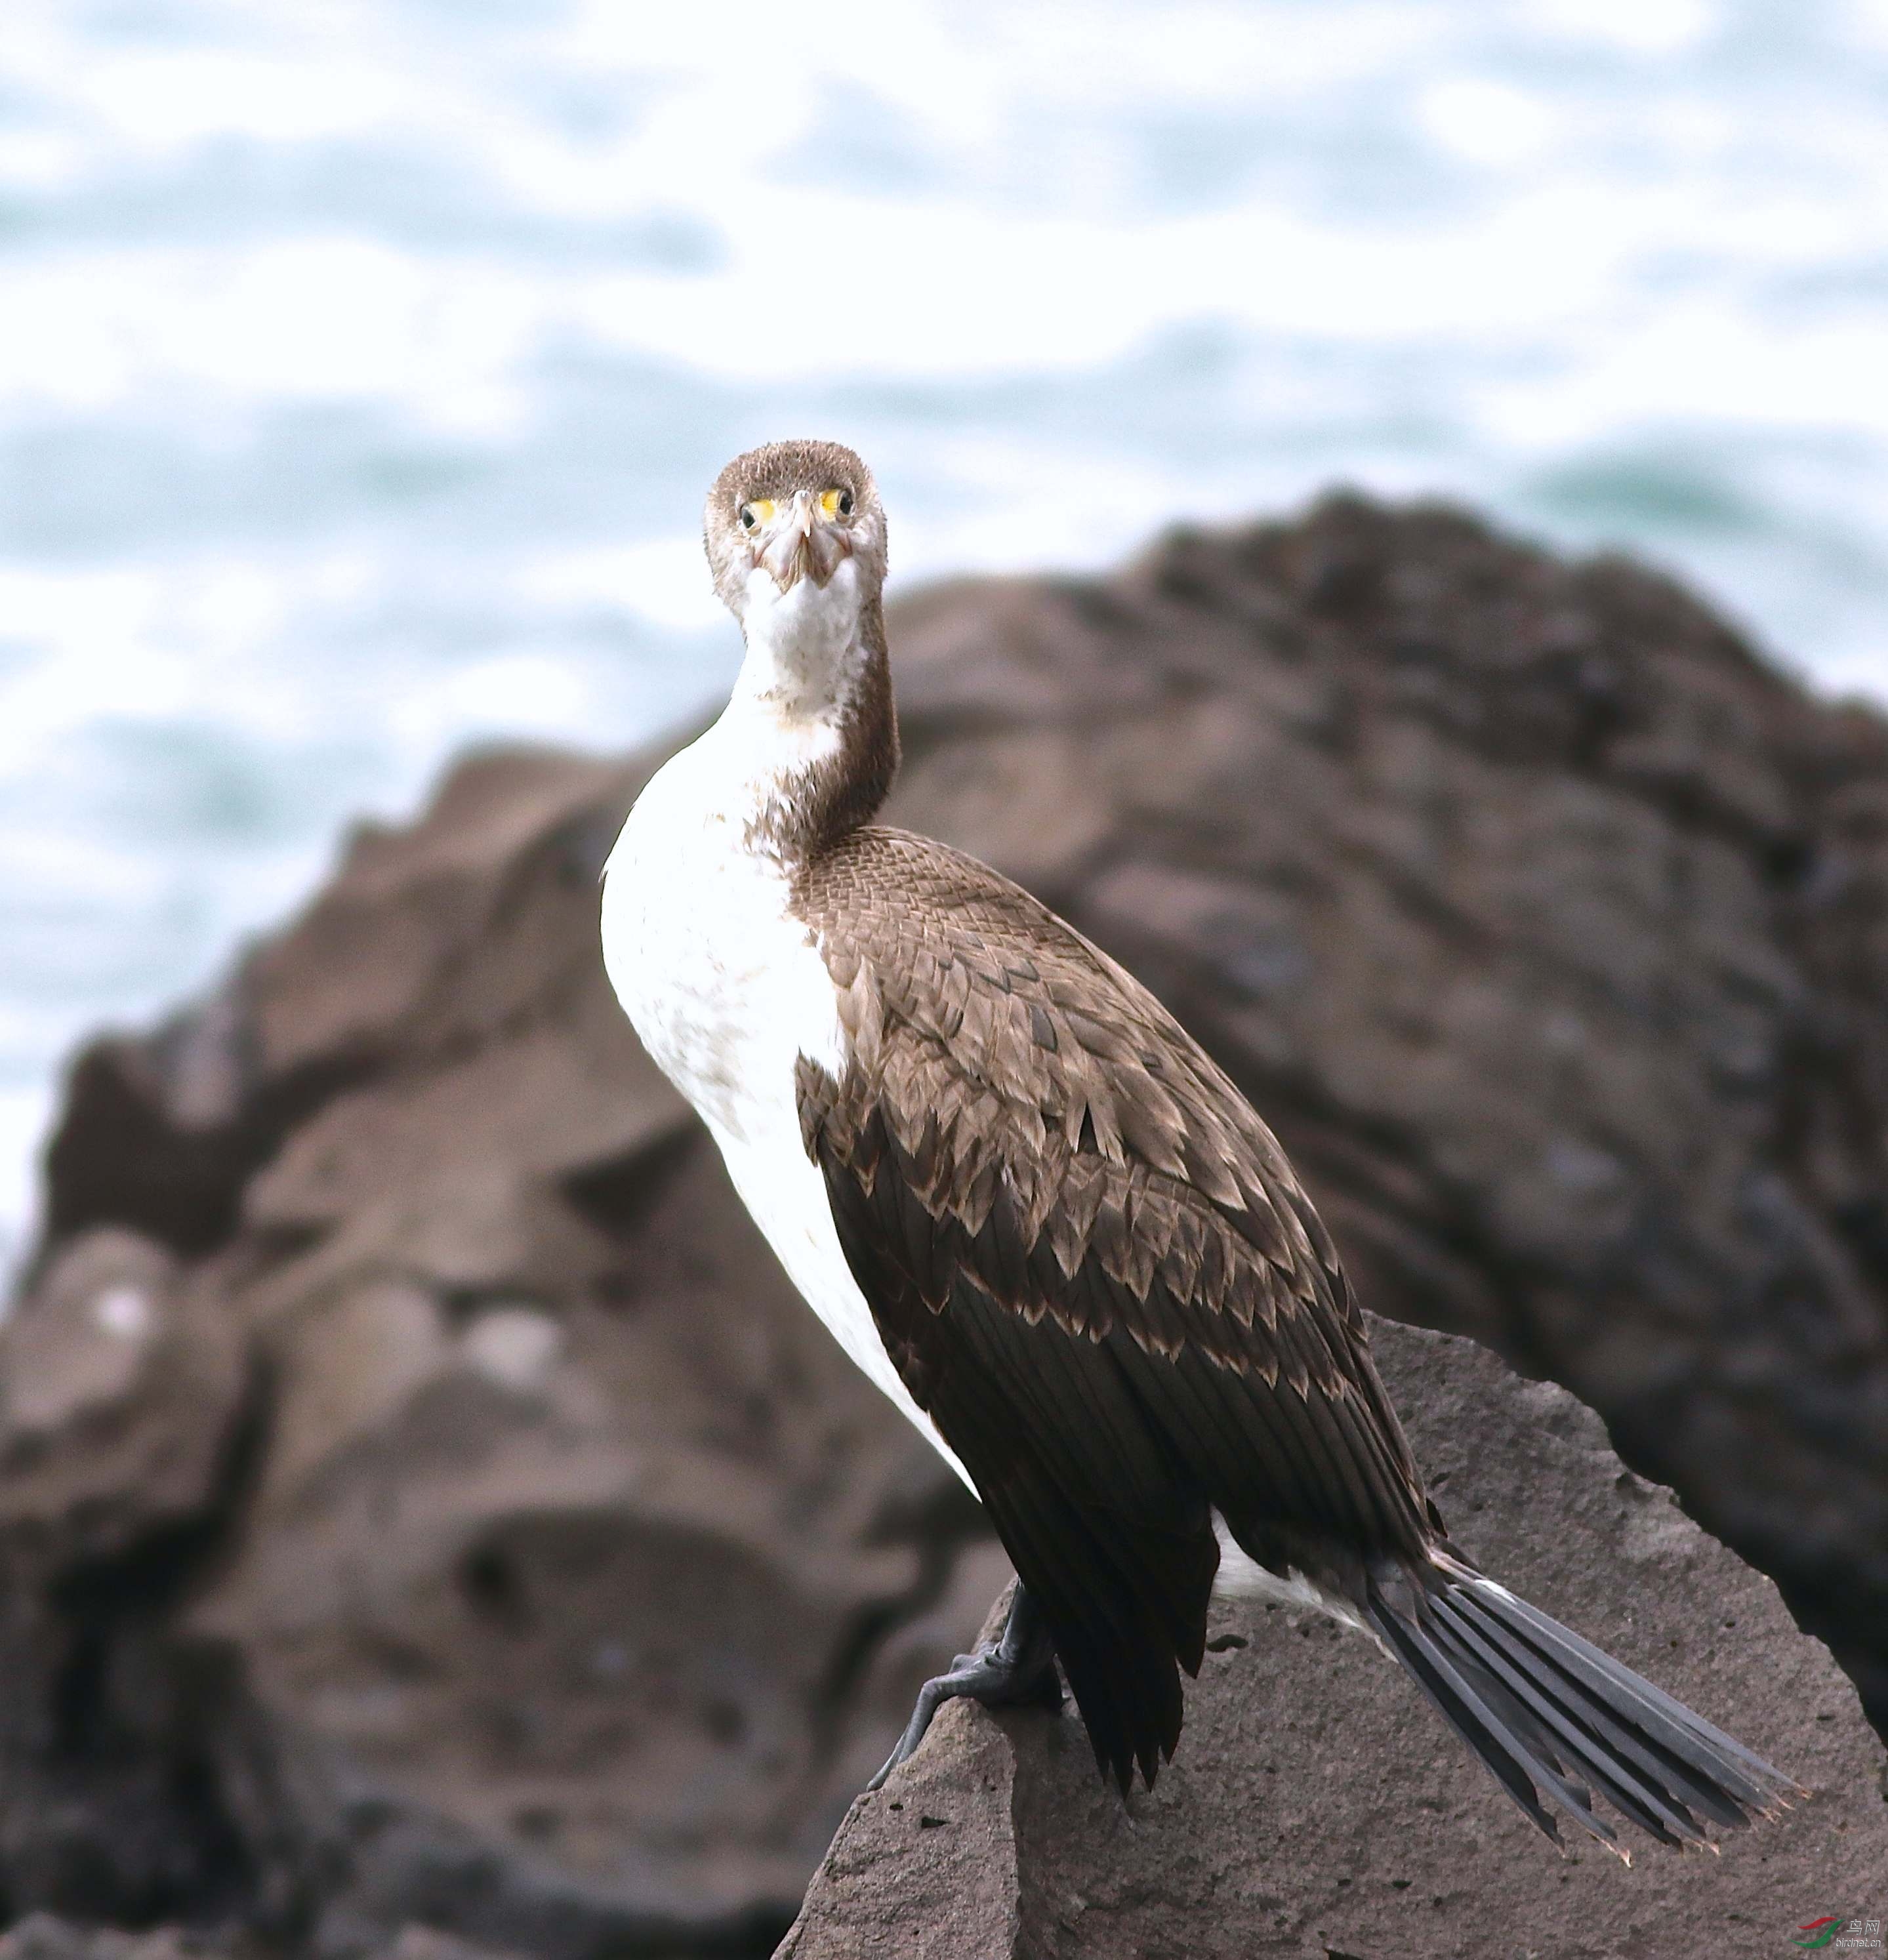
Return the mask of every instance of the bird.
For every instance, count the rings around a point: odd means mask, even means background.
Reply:
[[[874,1789],[915,1753],[946,1701],[1061,1709],[1066,1682],[1100,1770],[1128,1797],[1136,1771],[1148,1789],[1176,1750],[1215,1596],[1310,1605],[1371,1639],[1403,1668],[1530,1819],[1558,1843],[1561,1815],[1626,1856],[1594,1793],[1657,1841],[1689,1846],[1786,1806],[1798,1786],[1728,1735],[1482,1572],[1448,1535],[1371,1358],[1367,1325],[1332,1240],[1272,1133],[1236,1084],[1143,985],[1040,901],[984,864],[938,841],[877,823],[900,752],[884,616],[887,516],[866,464],[836,443],[770,443],[730,461],[707,495],[703,540],[714,588],[741,626],[745,653],[724,711],[645,784],[606,864],[600,934],[607,975],[647,1051],[701,1115],[740,1195],[793,1283],[847,1353],[979,1497],[1017,1575],[1002,1631],[927,1683]]]

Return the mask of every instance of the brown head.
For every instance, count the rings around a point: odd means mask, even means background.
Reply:
[[[756,576],[764,574],[777,593],[784,597],[804,578],[823,590],[843,564],[852,562],[861,600],[876,601],[884,581],[887,561],[886,520],[871,473],[856,453],[838,444],[807,440],[771,444],[739,455],[723,469],[708,494],[704,517],[704,540],[718,594],[745,625]]]

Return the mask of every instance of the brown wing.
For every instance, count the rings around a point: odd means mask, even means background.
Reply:
[[[1125,1787],[1136,1762],[1149,1783],[1181,1726],[1178,1666],[1198,1671],[1218,1554],[1209,1515],[1216,1507],[1253,1555],[1358,1596],[1367,1560],[1422,1556],[1427,1512],[1417,1472],[1369,1357],[1363,1325],[1327,1236],[1271,1133],[1234,1086],[1146,990],[1029,896],[974,861],[904,832],[858,831],[804,873],[798,897],[839,989],[852,1058],[839,1081],[803,1061],[798,1087],[806,1147],[823,1171],[845,1254],[899,1373],[970,1473],[1021,1579],[1041,1605],[1100,1761]]]

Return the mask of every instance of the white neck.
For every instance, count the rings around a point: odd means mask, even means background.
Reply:
[[[782,593],[768,573],[757,567],[750,575],[740,619],[747,648],[729,706],[760,705],[783,721],[823,720],[837,714],[852,698],[868,657],[861,639],[864,610],[855,559],[843,558],[823,587],[803,577]]]
[[[782,594],[764,571],[753,574],[742,618],[747,651],[727,706],[712,727],[664,770],[670,793],[685,793],[705,812],[727,823],[756,857],[778,861],[816,774],[839,756],[848,714],[872,657],[862,641],[863,612],[855,568],[848,558],[823,588],[804,578]]]

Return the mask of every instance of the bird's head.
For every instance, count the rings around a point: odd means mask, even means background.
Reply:
[[[841,445],[823,441],[788,441],[766,445],[737,457],[723,469],[708,495],[704,523],[705,544],[717,592],[739,620],[750,642],[856,638],[861,624],[877,612],[887,567],[884,515],[870,473],[858,455]]]
[[[897,767],[899,746],[881,603],[887,551],[884,514],[869,470],[853,451],[831,442],[793,441],[770,444],[737,457],[722,471],[708,495],[704,539],[717,592],[740,622],[747,651],[723,724],[763,743],[771,775],[765,826],[777,850],[801,853],[871,817],[883,800]]]

